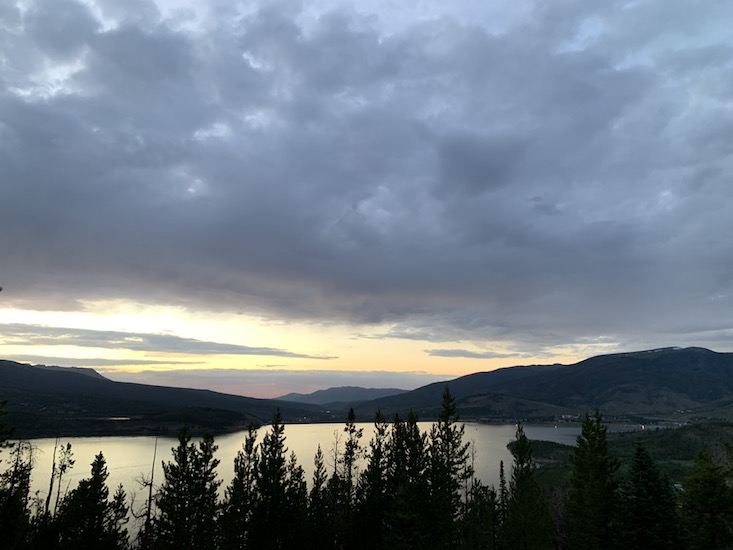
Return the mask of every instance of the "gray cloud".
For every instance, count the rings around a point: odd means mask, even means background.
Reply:
[[[121,298],[207,310],[235,310],[275,317],[334,322],[391,323],[396,334],[414,335],[425,327],[469,341],[502,337],[524,351],[605,337],[620,345],[637,342],[695,344],[698,322],[721,335],[733,327],[733,252],[728,236],[733,230],[733,161],[729,153],[733,117],[725,107],[733,91],[733,46],[726,23],[733,18],[733,6],[718,1],[692,6],[687,2],[510,2],[494,8],[467,3],[456,9],[439,2],[377,8],[311,7],[291,2],[254,2],[248,14],[207,4],[203,18],[194,21],[144,0],[132,3],[39,0],[0,9],[0,84],[0,273],[4,306],[44,308],[79,308],[79,300]],[[200,353],[247,353],[251,350],[155,336],[139,347],[196,350]],[[682,320],[690,320],[688,332],[675,331]],[[80,342],[98,343],[94,337],[77,335]]]
[[[203,356],[220,354],[270,356],[324,360],[335,359],[331,356],[317,356],[297,353],[281,349],[228,344],[179,337],[174,335],[110,331],[17,324],[0,324],[0,341],[7,345],[36,345],[40,346],[67,345],[96,348],[118,349],[141,352],[160,353],[174,353]]]
[[[504,353],[488,351],[486,352],[477,352],[469,350],[459,349],[429,349],[424,352],[431,356],[444,357],[482,359],[500,359],[516,357],[517,358],[528,357],[528,354],[510,353]]]
[[[197,365],[202,362],[190,361],[169,361],[149,360],[93,358],[81,358],[59,357],[35,355],[16,355],[8,354],[3,356],[4,359],[25,363],[67,367],[99,367],[141,365]]]

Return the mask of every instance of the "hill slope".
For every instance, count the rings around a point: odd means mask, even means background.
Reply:
[[[17,427],[19,436],[55,435],[59,432],[68,435],[83,433],[107,433],[111,431],[128,430],[135,432],[159,430],[163,426],[169,427],[186,423],[195,425],[196,418],[209,418],[207,429],[215,429],[218,418],[222,423],[218,430],[234,429],[251,421],[259,423],[268,422],[279,406],[286,421],[319,420],[329,419],[318,406],[236,396],[211,391],[117,382],[63,368],[51,369],[0,360],[0,400],[8,400],[9,422]]]
[[[361,418],[370,417],[378,407],[386,414],[405,413],[411,408],[423,418],[432,418],[437,412],[442,390],[446,385],[457,400],[458,408],[464,418],[490,418],[512,420],[519,418],[545,419],[562,414],[573,414],[596,408],[611,414],[667,415],[682,410],[704,409],[708,417],[728,418],[733,404],[733,353],[718,353],[705,348],[665,348],[640,352],[614,354],[598,356],[570,365],[520,366],[469,375],[445,382],[422,387],[407,393],[362,404],[358,408]],[[729,409],[725,415],[718,414],[725,406]]]

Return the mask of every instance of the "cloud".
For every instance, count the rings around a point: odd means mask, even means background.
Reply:
[[[473,359],[500,359],[516,357],[520,358],[529,356],[526,354],[515,353],[483,352],[478,352],[460,349],[430,349],[425,351],[428,355],[438,357],[470,358]]]
[[[201,356],[224,354],[237,355],[276,356],[280,357],[324,360],[335,359],[331,356],[318,356],[303,354],[269,347],[255,347],[222,343],[179,337],[174,335],[110,331],[17,324],[4,324],[0,326],[3,344],[15,346],[24,345],[46,346],[69,345],[84,347],[112,349],[154,353],[171,353]]]
[[[5,359],[23,363],[68,367],[98,367],[121,366],[144,365],[197,365],[202,363],[195,361],[165,361],[141,359],[120,359],[59,357],[36,355],[15,355],[11,354],[2,356]]]
[[[0,83],[0,245],[3,306],[74,310],[85,300],[120,298],[204,310],[242,311],[266,317],[361,324],[391,324],[408,337],[425,326],[469,340],[500,337],[526,349],[605,335],[619,342],[666,340],[683,317],[725,331],[733,328],[733,256],[730,249],[733,161],[728,151],[733,119],[728,104],[733,92],[733,45],[725,23],[733,18],[733,3],[663,2],[508,2],[343,3],[251,2],[246,11],[217,4],[36,0],[0,8]],[[139,349],[189,349],[201,353],[287,354],[291,352],[146,336]],[[75,335],[77,342],[123,339],[122,335]],[[673,343],[694,343],[694,327]]]

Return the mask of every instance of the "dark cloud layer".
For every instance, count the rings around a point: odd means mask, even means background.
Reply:
[[[392,335],[451,334],[466,341],[509,340],[525,351],[592,340],[656,346],[714,341],[727,348],[733,325],[733,155],[733,45],[727,25],[733,18],[733,4],[639,1],[506,2],[500,24],[480,13],[482,3],[460,3],[461,11],[424,2],[418,17],[407,7],[370,15],[367,7],[305,8],[297,2],[254,2],[246,14],[212,2],[203,18],[187,19],[185,11],[162,11],[146,0],[127,3],[38,0],[0,6],[0,275],[5,306],[73,309],[79,300],[122,298],[207,310],[228,310],[315,321],[392,324]]]

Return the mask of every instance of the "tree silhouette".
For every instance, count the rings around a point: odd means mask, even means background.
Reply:
[[[250,536],[252,517],[258,496],[256,489],[257,472],[259,458],[256,444],[257,430],[254,426],[250,424],[242,449],[238,451],[234,461],[234,476],[230,484],[226,489],[222,510],[219,533],[221,538],[221,548],[225,550],[242,550],[248,547]]]
[[[677,504],[675,494],[670,482],[662,476],[648,451],[638,441],[623,492],[623,501],[624,519],[623,524],[625,549],[670,550],[681,547],[680,519],[677,513]]]
[[[128,508],[125,502],[125,491],[119,486],[112,500],[109,500],[109,490],[106,484],[109,475],[103,454],[100,452],[91,464],[91,477],[83,480],[62,500],[57,513],[57,520],[59,532],[59,548],[73,550],[121,550],[127,547],[128,537],[126,528]]]
[[[685,479],[683,485],[684,490],[681,496],[681,510],[689,535],[689,545],[691,549],[728,548],[733,547],[733,489],[726,482],[731,473],[728,466],[714,461],[709,452],[703,452],[698,455],[691,471]]]
[[[154,549],[196,548],[202,550],[215,548],[217,518],[219,510],[217,495],[217,490],[220,483],[217,479],[216,468],[220,462],[213,456],[217,449],[212,434],[206,434],[198,446],[191,441],[191,433],[189,428],[185,427],[179,431],[179,445],[173,449],[173,462],[163,462],[164,482],[159,492],[157,501],[159,516],[155,522],[155,538]]]
[[[506,518],[504,532],[506,547],[519,550],[540,549],[548,549],[553,547],[553,524],[548,505],[535,479],[535,469],[530,442],[524,433],[523,428],[519,423],[516,432],[516,438],[511,450],[514,460],[508,494]]]
[[[606,437],[607,429],[603,424],[601,413],[597,410],[593,416],[586,414],[572,460],[573,470],[567,497],[568,547],[572,549],[585,550],[603,550],[618,547],[619,529],[617,518],[619,510],[618,485],[615,475],[619,467],[618,460],[610,456]]]
[[[456,545],[458,538],[457,521],[461,506],[461,488],[465,480],[471,476],[471,469],[468,464],[469,444],[463,442],[465,426],[458,423],[455,401],[446,385],[444,390],[439,418],[430,431],[428,451],[429,458],[428,467],[428,477],[430,485],[430,497],[431,547],[438,549],[451,548]]]

